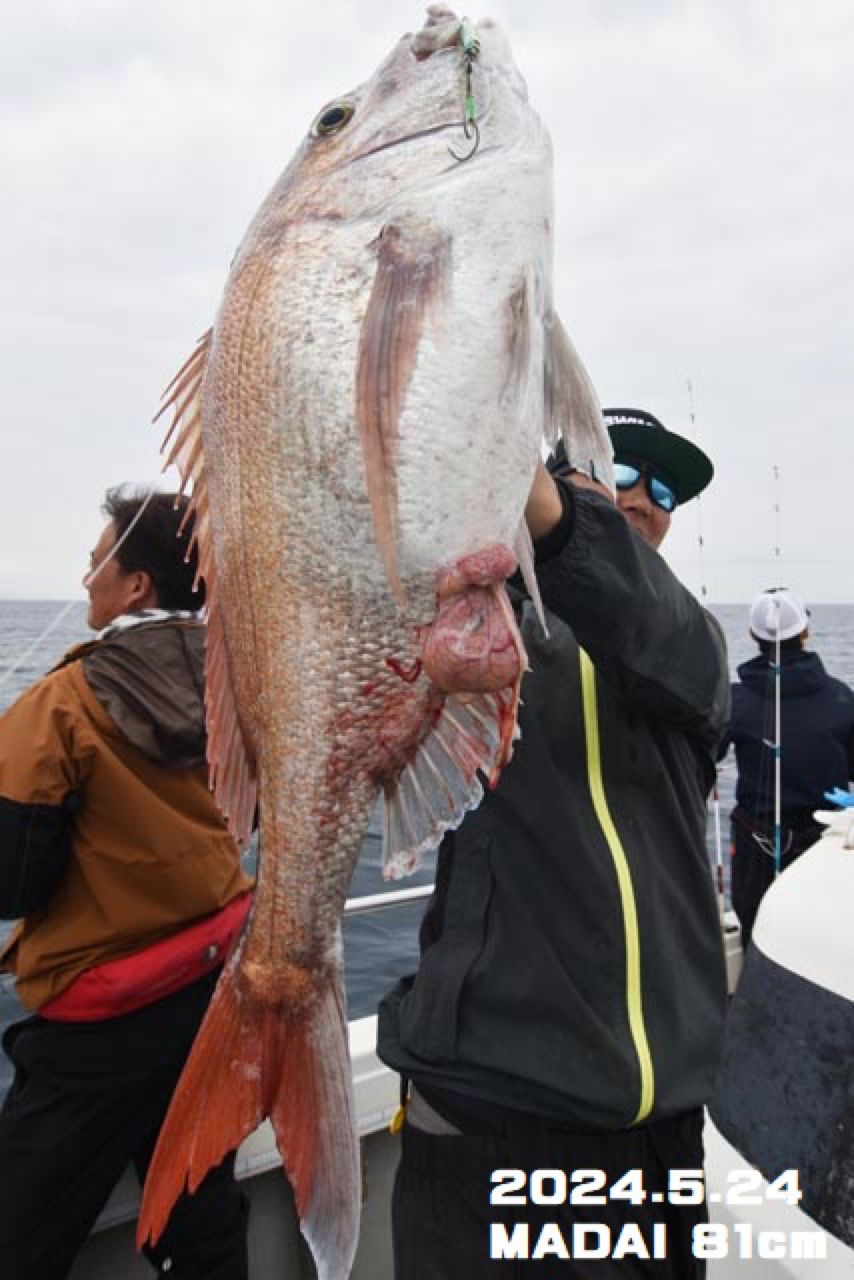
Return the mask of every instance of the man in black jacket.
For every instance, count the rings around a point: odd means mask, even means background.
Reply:
[[[704,1220],[701,1120],[719,1052],[726,1001],[721,935],[705,844],[705,802],[728,709],[727,657],[720,629],[656,554],[676,505],[695,496],[711,477],[711,464],[702,452],[640,410],[605,411],[616,455],[617,501],[561,458],[539,471],[526,509],[549,630],[546,638],[529,599],[516,591],[513,601],[531,665],[522,685],[521,738],[498,786],[440,847],[436,892],[423,924],[421,969],[387,995],[380,1009],[379,1055],[412,1083],[393,1205],[396,1280],[453,1280],[506,1273],[506,1257],[537,1259],[536,1275],[700,1278],[705,1265],[694,1257],[692,1229]]]
[[[732,902],[741,925],[743,945],[749,942],[760,901],[776,875],[775,838],[775,668],[778,631],[780,643],[780,870],[785,869],[819,839],[824,829],[812,818],[815,809],[826,807],[825,792],[836,787],[847,790],[849,779],[854,778],[854,693],[845,683],[827,674],[817,653],[806,651],[809,612],[797,594],[782,587],[760,593],[750,608],[749,629],[759,648],[758,655],[738,668],[739,682],[732,689],[732,716],[721,754],[734,745],[737,764],[736,806],[731,815],[732,855],[731,874]]]

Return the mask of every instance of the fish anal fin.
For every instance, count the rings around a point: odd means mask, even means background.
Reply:
[[[484,793],[479,774],[483,772],[492,788],[496,785],[501,771],[512,755],[512,745],[518,734],[516,724],[519,690],[518,684],[495,693],[459,694],[447,696],[435,725],[400,774],[384,786],[383,875],[391,881],[416,871],[423,856],[437,846],[446,832],[457,828],[468,811],[477,807]]]
[[[383,869],[386,879],[396,879],[417,869],[422,856],[437,845],[446,831],[456,829],[468,810],[475,808],[484,794],[479,775],[484,774],[490,787],[494,788],[505,765],[509,762],[518,732],[517,715],[521,682],[528,660],[505,589],[495,582],[490,586],[472,586],[448,598],[452,611],[474,593],[473,607],[481,607],[481,594],[493,596],[489,608],[493,633],[503,632],[502,651],[513,647],[512,679],[499,688],[488,687],[495,669],[493,662],[435,662],[439,670],[463,671],[481,681],[482,687],[457,690],[445,696],[428,732],[403,768],[384,783],[385,813],[383,848]],[[428,671],[427,637],[424,666]]]
[[[350,1272],[357,1242],[360,1199],[360,1163],[354,1116],[344,1003],[340,976],[327,977],[315,997],[294,1014],[276,1004],[264,1004],[249,992],[237,965],[231,962],[217,987],[170,1105],[146,1179],[137,1232],[138,1245],[161,1237],[174,1204],[185,1188],[193,1193],[205,1176],[269,1115],[293,1191],[302,1230],[313,1253],[319,1280],[339,1280]]]
[[[389,585],[399,601],[403,598],[397,562],[397,452],[400,418],[427,316],[445,294],[450,275],[451,240],[447,235],[428,225],[399,226],[393,223],[385,226],[376,241],[377,267],[360,334],[355,390],[357,419],[361,440],[366,484],[377,547]]]
[[[556,313],[550,311],[545,320],[545,438],[552,449],[562,435],[568,460],[582,471],[592,471],[595,478],[613,491],[614,485],[612,465],[613,453],[597,396],[589,375]]]
[[[161,450],[166,454],[164,470],[174,464],[180,472],[182,492],[188,492],[189,506],[183,524],[193,517],[193,530],[187,554],[195,546],[198,553],[198,579],[204,580],[207,624],[206,645],[206,714],[208,737],[207,750],[212,790],[233,835],[241,843],[248,841],[253,825],[257,799],[257,784],[253,762],[242,732],[229,667],[229,658],[213,552],[209,492],[202,432],[202,386],[215,334],[212,328],[206,332],[165,391],[156,420],[171,409],[172,419]]]

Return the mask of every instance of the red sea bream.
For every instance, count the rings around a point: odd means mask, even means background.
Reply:
[[[493,783],[510,756],[525,656],[502,583],[518,563],[532,577],[523,513],[543,442],[564,433],[570,457],[608,479],[610,452],[593,391],[551,304],[552,192],[550,144],[500,30],[487,19],[474,28],[480,47],[471,65],[479,148],[462,163],[448,153],[472,148],[462,129],[466,79],[460,20],[435,4],[422,31],[402,38],[368,82],[323,108],[298,152],[257,213],[235,257],[215,323],[166,393],[173,415],[169,455],[192,490],[200,564],[208,592],[207,705],[212,786],[235,835],[243,841],[260,815],[260,866],[251,920],[224,972],[167,1116],[145,1190],[139,1238],[157,1238],[184,1184],[191,1188],[264,1119],[270,1117],[321,1280],[344,1280],[356,1246],[360,1196],[342,979],[340,919],[354,862],[377,795],[386,797],[386,874],[403,874],[480,800],[482,775]]]

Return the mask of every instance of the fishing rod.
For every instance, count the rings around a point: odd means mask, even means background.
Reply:
[[[782,786],[781,777],[781,760],[782,754],[781,731],[781,613],[779,601],[775,600],[775,651],[774,674],[775,736],[773,751],[774,759],[774,828],[773,849],[775,878],[780,875],[782,856],[781,797]]]
[[[770,752],[773,765],[772,802],[773,809],[771,842],[754,832],[754,840],[773,861],[773,876],[779,876],[782,869],[782,676],[780,602],[775,595],[780,588],[776,587],[769,589],[775,611],[775,625],[773,631],[773,662],[769,663],[771,670],[773,709],[773,738],[762,740]],[[782,582],[781,561],[781,537],[780,468],[774,462],[771,468],[773,525],[772,558],[776,582]]]
[[[715,878],[719,915],[722,925],[725,913],[724,866],[720,794],[718,782],[718,768],[716,764],[714,785],[712,791],[712,809],[714,824]],[[705,551],[705,542],[703,528],[702,494],[696,498],[697,524],[697,538],[699,557],[701,602],[706,605],[708,592],[707,585]],[[693,439],[696,435],[696,422],[692,379],[686,378],[689,406],[690,434]]]
[[[63,620],[71,610],[81,604],[81,600],[71,600],[66,603],[59,612],[43,629],[40,633],[9,668],[0,677],[0,690],[4,687],[31,655],[36,652],[47,637]],[[124,532],[101,562],[86,575],[87,586],[96,580],[99,575],[116,554],[131,533],[156,493],[154,486],[149,486],[148,493],[142,504]]]
[[[773,762],[773,838],[772,842],[773,872],[776,880],[782,869],[782,664],[780,654],[780,602],[775,598],[773,605],[775,609],[775,644],[773,648],[772,674],[773,678],[773,740],[771,747]],[[780,468],[773,462],[771,469],[772,485],[773,537],[773,565],[775,569],[775,581],[782,582],[780,567],[781,556],[780,519]]]
[[[782,784],[781,771],[782,749],[781,720],[781,685],[782,677],[781,654],[781,613],[779,601],[775,599],[775,659],[773,671],[774,687],[774,743],[773,747],[774,769],[774,824],[773,851],[775,880],[782,870],[782,843],[781,810]],[[780,469],[775,463],[772,467],[773,487],[774,536],[774,550],[776,581],[780,582],[781,539]]]

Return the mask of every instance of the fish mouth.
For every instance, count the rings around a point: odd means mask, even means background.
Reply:
[[[454,129],[462,129],[464,123],[460,118],[397,137],[386,142],[358,153],[352,157],[351,163],[358,161],[416,139],[433,135]]]

